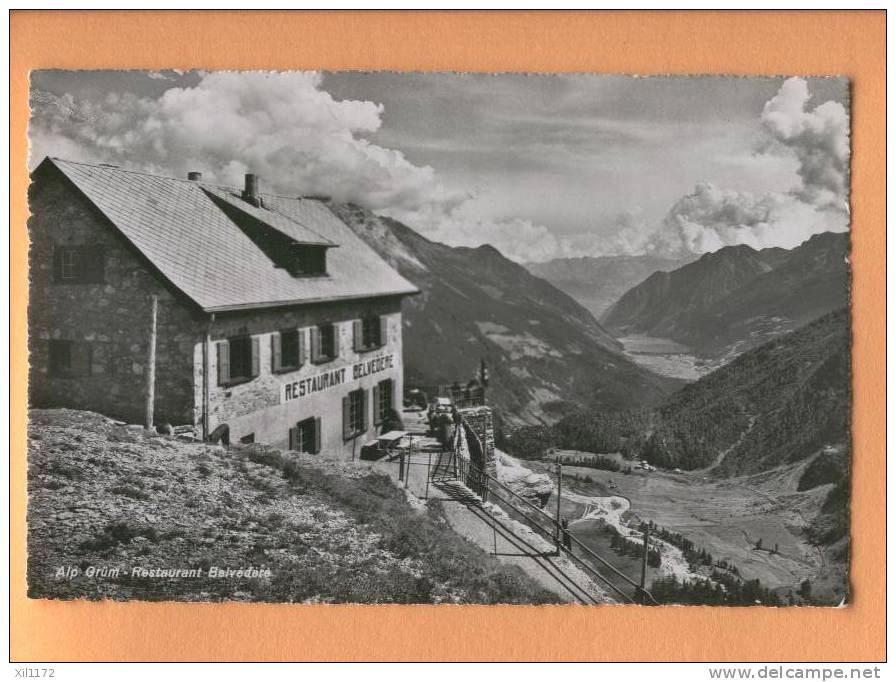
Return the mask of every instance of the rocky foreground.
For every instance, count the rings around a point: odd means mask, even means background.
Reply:
[[[183,441],[115,423],[98,414],[69,410],[31,410],[29,432],[28,587],[31,598],[144,600],[399,603],[545,603],[559,600],[515,567],[504,565],[450,530],[437,504],[426,508],[409,504],[405,494],[375,464],[335,462],[258,446],[230,449]]]

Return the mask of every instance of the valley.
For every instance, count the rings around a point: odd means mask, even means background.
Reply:
[[[628,337],[639,334],[671,339],[690,348],[695,355],[724,364],[742,353],[847,305],[849,301],[849,233],[818,233],[790,251],[776,248],[756,250],[747,245],[727,246],[671,271],[658,270],[623,294],[599,319],[603,326],[618,337]]]
[[[707,477],[704,472],[640,471],[625,473],[564,465],[562,515],[570,520],[570,529],[588,546],[608,558],[635,581],[640,575],[640,560],[613,553],[606,527],[611,525],[624,536],[640,537],[639,524],[646,521],[686,537],[700,550],[706,550],[716,560],[735,565],[744,581],[756,579],[786,600],[790,593],[796,594],[804,580],[812,582],[814,598],[820,603],[837,604],[846,594],[844,563],[831,548],[811,544],[805,531],[832,486],[821,486],[805,491],[796,490],[809,462],[781,467],[763,474],[716,480]],[[657,578],[673,576],[680,580],[693,580],[705,576],[707,571],[689,566],[677,546],[661,540],[663,560],[658,568],[649,570],[649,582]],[[531,467],[555,475],[555,466],[528,461]],[[588,457],[588,453],[561,450],[555,454],[571,458]],[[552,495],[545,508],[553,509],[557,499]]]
[[[689,381],[695,381],[711,370],[711,366],[704,360],[697,357],[689,347],[670,339],[649,336],[644,334],[631,334],[618,339],[623,345],[625,354],[638,365],[660,376]]]
[[[640,523],[655,523],[658,535],[650,543],[661,551],[650,571],[651,580],[719,587],[734,579],[738,602],[753,604],[736,586],[758,580],[762,600],[834,605],[846,598],[848,537],[843,498],[847,443],[849,317],[844,295],[848,290],[848,235],[824,233],[791,250],[728,247],[689,261],[571,259],[523,268],[490,247],[451,247],[426,239],[403,224],[350,205],[330,207],[423,292],[405,306],[406,358],[409,384],[423,386],[465,378],[485,357],[492,377],[489,396],[506,429],[502,447],[536,473],[554,476],[556,456],[602,458],[588,466],[565,464],[561,511],[576,538],[637,581],[641,559],[619,548],[641,542]],[[632,466],[639,456],[658,468],[649,472]],[[555,489],[544,507],[553,511],[557,503]],[[811,583],[811,600],[800,590]]]
[[[524,266],[533,274],[546,280],[578,301],[598,319],[627,291],[641,282],[653,273],[659,271],[667,272],[683,266],[697,259],[696,255],[668,258],[645,254],[641,255],[622,255],[593,257],[559,258],[540,263],[529,263]]]
[[[351,204],[328,205],[353,231],[422,292],[404,301],[403,310],[404,338],[403,351],[407,385],[424,389],[457,381],[464,383],[478,370],[481,359],[487,363],[490,374],[489,401],[509,425],[548,424],[576,409],[608,409],[653,404],[679,387],[681,382],[641,367],[622,351],[622,344],[607,331],[584,306],[558,288],[510,260],[487,243],[475,248],[453,247],[427,239],[406,225]]]
[[[808,581],[812,604],[836,605],[845,599],[848,556],[849,358],[849,317],[844,308],[747,352],[731,362],[694,380],[651,410],[568,415],[548,428],[517,430],[502,445],[537,470],[552,474],[558,460],[564,461],[564,499],[561,513],[570,520],[570,528],[599,553],[612,552],[617,532],[640,543],[639,524],[648,521],[692,544],[697,556],[680,563],[681,548],[667,541],[654,577],[696,584],[713,575],[713,567],[700,558],[701,552],[736,568],[743,581],[757,580],[786,604],[794,594],[802,601],[803,582]],[[687,362],[687,346],[642,334],[625,340],[626,350],[635,357]],[[622,552],[619,561],[641,568]],[[650,462],[651,470],[638,467],[637,461]]]

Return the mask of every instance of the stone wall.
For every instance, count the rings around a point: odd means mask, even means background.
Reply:
[[[368,404],[368,430],[353,440],[345,441],[342,435],[342,398],[357,387],[367,390],[372,401],[372,386],[386,379],[394,381],[393,406],[400,411],[403,391],[401,302],[397,296],[377,299],[300,306],[217,316],[210,329],[209,378],[209,431],[226,422],[230,428],[232,441],[253,434],[256,441],[282,447],[287,445],[288,430],[298,422],[312,417],[321,419],[323,448],[329,456],[348,458],[359,455],[361,445],[376,435],[376,427],[372,419],[373,404]],[[249,335],[259,340],[259,375],[250,381],[231,386],[219,386],[217,380],[217,359],[216,342],[235,336]],[[273,373],[271,358],[271,334],[276,331],[299,328],[304,340],[304,350],[301,365],[294,371]],[[386,316],[388,341],[380,348],[359,352],[354,350],[352,321],[369,315]],[[346,381],[340,385],[284,403],[282,399],[283,385],[347,367]],[[309,327],[331,322],[337,326],[339,358],[320,364],[311,363]],[[387,370],[357,378],[351,375],[352,366],[380,356],[392,356],[395,364]],[[203,348],[199,343],[194,351],[196,361],[194,375],[196,423],[201,425]]]
[[[465,423],[469,425],[476,435],[483,447],[485,458],[485,472],[491,476],[496,477],[494,429],[492,409],[486,405],[476,407],[460,408],[458,411]]]
[[[36,407],[68,407],[91,410],[131,422],[143,422],[152,295],[158,296],[155,423],[187,424],[193,422],[194,392],[192,377],[193,349],[203,330],[201,316],[180,295],[166,288],[140,257],[98,210],[52,168],[36,177],[28,193],[32,214],[28,222],[30,239],[29,362],[29,402]],[[69,284],[53,282],[53,245],[102,245],[105,255],[105,282],[100,284]],[[89,342],[92,352],[90,376],[65,378],[48,374],[50,339]]]

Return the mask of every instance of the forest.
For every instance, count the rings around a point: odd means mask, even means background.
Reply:
[[[626,458],[641,458],[657,466],[687,470],[709,466],[722,457],[715,475],[728,476],[755,473],[809,457],[825,446],[848,444],[850,391],[848,310],[844,309],[829,314],[800,329],[750,351],[712,373],[674,393],[656,409],[640,411],[573,412],[551,425],[523,427],[510,434],[501,434],[499,447],[522,459],[541,459],[550,448],[572,449],[595,453],[619,452]]]

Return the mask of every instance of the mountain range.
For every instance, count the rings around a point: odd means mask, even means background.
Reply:
[[[585,307],[598,319],[626,292],[655,272],[669,272],[697,259],[697,255],[676,259],[647,255],[619,255],[613,256],[566,258],[555,259],[540,263],[529,263],[524,266],[533,274],[546,280],[575,299]]]
[[[746,245],[725,247],[671,272],[656,272],[624,294],[601,318],[601,323],[617,337],[638,334],[672,339],[691,348],[698,356],[729,361],[741,353],[783,333],[793,330],[831,311],[849,305],[848,233],[829,233],[815,235],[791,251],[775,248],[756,250]]]
[[[449,246],[429,240],[395,219],[381,217],[355,204],[331,204],[329,208],[397,270],[422,291],[403,304],[406,385],[424,387],[470,380],[484,358],[490,371],[488,400],[510,424],[533,424],[553,421],[572,409],[629,409],[656,402],[681,384],[639,368],[622,354],[620,344],[585,308],[563,292],[486,245],[475,248]]]

